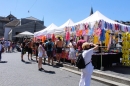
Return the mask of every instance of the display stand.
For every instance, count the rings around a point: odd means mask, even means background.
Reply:
[[[103,66],[102,62],[102,58],[103,60],[102,55],[102,48],[107,48],[104,46],[100,46],[101,50],[101,65],[100,70],[104,70],[104,66],[103,68],[102,64]]]

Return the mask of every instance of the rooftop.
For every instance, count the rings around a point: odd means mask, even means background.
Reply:
[[[20,20],[14,20],[10,22],[6,24],[5,23],[5,27],[13,27],[17,26],[20,22]]]

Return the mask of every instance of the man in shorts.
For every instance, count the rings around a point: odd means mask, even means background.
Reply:
[[[25,47],[26,43],[26,38],[21,44],[22,51],[21,54],[21,61],[24,62],[23,57],[23,56],[26,52],[26,45]]]
[[[50,38],[47,43],[46,41],[45,47],[46,45],[47,50],[48,62],[49,66],[50,65],[50,61],[52,58],[52,66],[53,64],[53,52],[54,44]]]
[[[32,52],[33,42],[31,41],[29,42],[28,43],[28,60],[30,60],[29,58],[29,54],[31,56],[31,60],[34,60],[32,58]]]
[[[60,37],[58,37],[58,41],[57,39],[55,46],[56,44],[56,48],[57,52],[56,51],[57,55],[56,58],[57,56],[57,60],[60,64],[61,53],[62,55],[63,42]]]

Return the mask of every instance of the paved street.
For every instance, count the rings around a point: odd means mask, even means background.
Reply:
[[[25,61],[27,61],[28,62],[21,62],[20,57],[20,53],[3,53],[2,56],[2,61],[8,61],[4,63],[0,63],[0,86],[78,86],[78,81],[79,83],[80,76],[64,70],[61,70],[61,68],[49,66],[47,65],[43,65],[43,67],[46,71],[47,72],[42,72],[38,71],[37,64],[37,63],[33,61],[29,61],[27,59],[27,55],[24,56]],[[106,85],[92,80],[91,85],[92,86],[108,86]]]

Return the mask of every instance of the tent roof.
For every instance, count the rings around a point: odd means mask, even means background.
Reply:
[[[52,23],[51,25],[50,25],[46,28],[44,29],[48,29],[57,28],[57,26],[56,25]]]
[[[96,11],[96,12],[87,18],[83,20],[84,24],[86,22],[92,22],[100,20],[103,20],[109,23],[116,24],[118,22],[115,22],[115,21],[108,18],[102,14],[98,11]]]
[[[95,12],[95,13],[88,17],[74,24],[75,25],[77,25],[83,23],[90,23],[96,21],[103,20],[109,23],[123,25],[121,26],[126,26],[130,27],[130,26],[122,24],[108,18],[98,11]]]
[[[23,31],[25,32],[22,32],[15,36],[13,37],[30,37],[34,35],[33,33],[27,31]]]
[[[44,35],[42,34],[46,33],[47,30],[50,30],[58,27],[56,25],[52,23],[51,25],[50,25],[46,28],[40,31],[34,33],[35,38],[37,36]]]
[[[34,34],[28,31],[25,31],[18,34],[25,35],[34,35]]]
[[[70,19],[67,21],[58,28],[63,28],[69,26],[71,26],[75,23]]]

